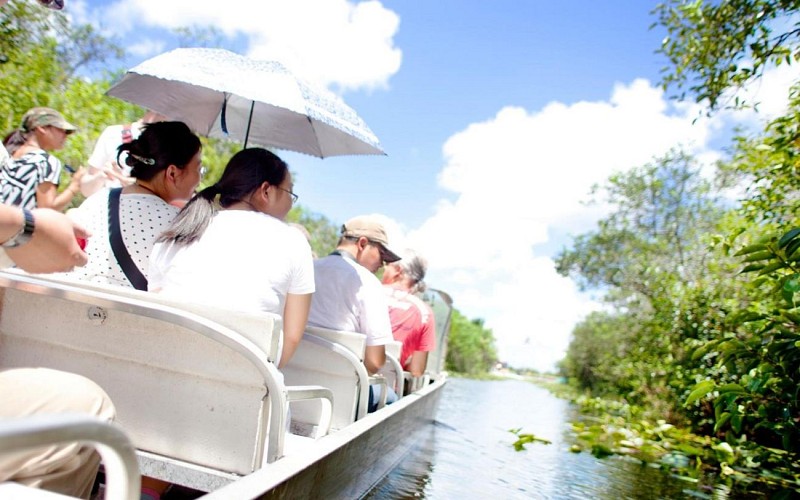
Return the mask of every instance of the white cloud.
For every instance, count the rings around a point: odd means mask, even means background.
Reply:
[[[784,65],[769,68],[761,78],[742,89],[727,92],[720,102],[733,103],[734,95],[750,104],[757,104],[758,112],[751,110],[734,112],[726,111],[722,113],[727,119],[735,122],[762,127],[765,122],[785,113],[788,108],[788,95],[791,85],[800,78],[800,68],[796,65]]]
[[[155,39],[143,39],[141,42],[135,43],[126,47],[127,51],[131,54],[141,57],[147,57],[153,54],[161,53],[165,51],[165,43],[163,40]]]
[[[549,230],[556,228],[563,232],[582,230],[602,215],[601,208],[582,205],[593,183],[603,182],[610,174],[646,163],[679,144],[691,152],[707,155],[706,147],[719,125],[714,119],[697,118],[697,107],[686,105],[676,106],[667,100],[660,89],[640,78],[628,84],[617,84],[607,101],[566,103],[553,102],[533,113],[517,107],[504,108],[488,121],[472,124],[450,137],[443,147],[445,165],[439,176],[440,184],[457,195],[453,202],[442,201],[435,215],[408,236],[415,246],[430,259],[429,281],[452,294],[457,308],[470,317],[483,317],[497,339],[501,357],[513,365],[549,369],[564,355],[573,325],[588,312],[601,307],[576,289],[574,283],[556,273],[551,255],[536,255],[533,246],[549,241]]]
[[[408,235],[413,244],[430,259],[429,281],[453,295],[456,307],[470,317],[483,317],[497,338],[500,357],[513,365],[548,370],[564,355],[574,323],[601,305],[579,292],[572,281],[555,273],[553,255],[536,255],[533,246],[547,242],[553,229],[561,233],[583,232],[604,214],[601,207],[583,205],[592,184],[604,182],[612,173],[644,164],[674,147],[683,147],[707,167],[723,155],[710,146],[714,139],[735,124],[752,126],[785,112],[789,85],[797,78],[797,69],[783,67],[768,71],[755,87],[744,92],[760,100],[760,114],[723,112],[707,119],[700,104],[668,101],[660,88],[642,79],[614,86],[608,101],[566,103],[552,102],[534,113],[517,107],[505,107],[489,120],[472,124],[449,138],[443,146],[445,164],[439,176],[440,185],[456,194],[455,202],[442,201],[433,217]]]
[[[386,87],[391,76],[398,72],[401,64],[402,54],[392,41],[399,28],[399,16],[376,1],[356,2],[344,0],[294,0],[290,2],[273,1],[229,0],[222,5],[214,2],[198,2],[191,0],[124,0],[111,5],[107,10],[106,26],[112,26],[121,33],[134,33],[138,26],[170,29],[185,26],[214,26],[231,38],[242,36],[247,40],[247,56],[265,59],[278,58],[311,80],[343,89],[369,89]],[[124,23],[119,23],[120,18],[128,20]]]

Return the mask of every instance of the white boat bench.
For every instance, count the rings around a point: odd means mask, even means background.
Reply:
[[[287,387],[275,365],[281,318],[266,313],[249,315],[166,300],[156,294],[107,286],[68,282],[0,271],[0,368],[41,366],[80,374],[98,383],[110,396],[117,410],[117,421],[135,444],[142,474],[205,491],[213,490],[278,459],[283,453],[288,402],[315,398],[321,410],[315,423],[322,435],[329,428],[333,399],[331,391],[322,386]]]
[[[359,333],[331,330],[324,328],[308,326],[302,340],[290,362],[282,369],[288,384],[303,384],[324,385],[332,390],[334,395],[334,405],[331,429],[338,430],[366,416],[370,384],[388,384],[388,379],[382,375],[370,376],[363,362],[366,350],[366,336]],[[316,411],[312,404],[304,402],[292,406],[292,421],[301,425],[308,425],[316,419]],[[396,358],[387,353],[387,365],[385,373],[393,375],[392,384],[402,392],[402,370]],[[378,405],[379,409],[385,406],[387,391],[383,390]]]

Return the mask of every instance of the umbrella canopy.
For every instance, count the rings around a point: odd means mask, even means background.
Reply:
[[[199,134],[211,137],[227,138],[257,145],[306,153],[320,158],[339,155],[383,154],[378,139],[359,116],[336,95],[323,88],[310,85],[292,74],[279,62],[254,60],[222,49],[200,48],[180,48],[160,55],[145,61],[127,72],[122,79],[108,90],[107,94],[152,110],[175,120],[182,121]]]

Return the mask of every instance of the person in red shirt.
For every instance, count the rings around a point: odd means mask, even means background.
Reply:
[[[394,338],[403,343],[400,362],[404,369],[410,372],[415,377],[422,376],[426,368],[428,353],[435,348],[435,324],[433,312],[430,307],[417,296],[425,290],[426,286],[423,280],[427,270],[427,261],[412,250],[406,250],[401,256],[401,260],[385,265],[382,281],[389,304],[389,313]]]

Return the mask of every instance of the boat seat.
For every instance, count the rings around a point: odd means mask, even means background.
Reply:
[[[370,377],[363,362],[366,349],[366,336],[358,333],[332,330],[318,327],[308,326],[302,340],[291,360],[282,370],[288,384],[314,384],[324,385],[332,390],[334,395],[334,407],[332,421],[332,429],[340,429],[361,418],[367,414],[370,384],[385,384],[387,380],[383,376]],[[307,403],[292,405],[292,421],[303,422],[314,419],[314,409]],[[379,408],[385,404],[386,391],[382,391]]]
[[[268,314],[248,315],[165,300],[156,294],[109,286],[72,283],[0,271],[0,368],[41,366],[81,374],[98,383],[109,394],[117,410],[117,420],[137,447],[143,474],[209,492],[282,456],[288,400],[306,397],[323,398],[317,426],[324,430],[329,426],[331,391],[322,387],[286,388],[273,361],[277,356],[275,337],[280,335],[280,317]]]

